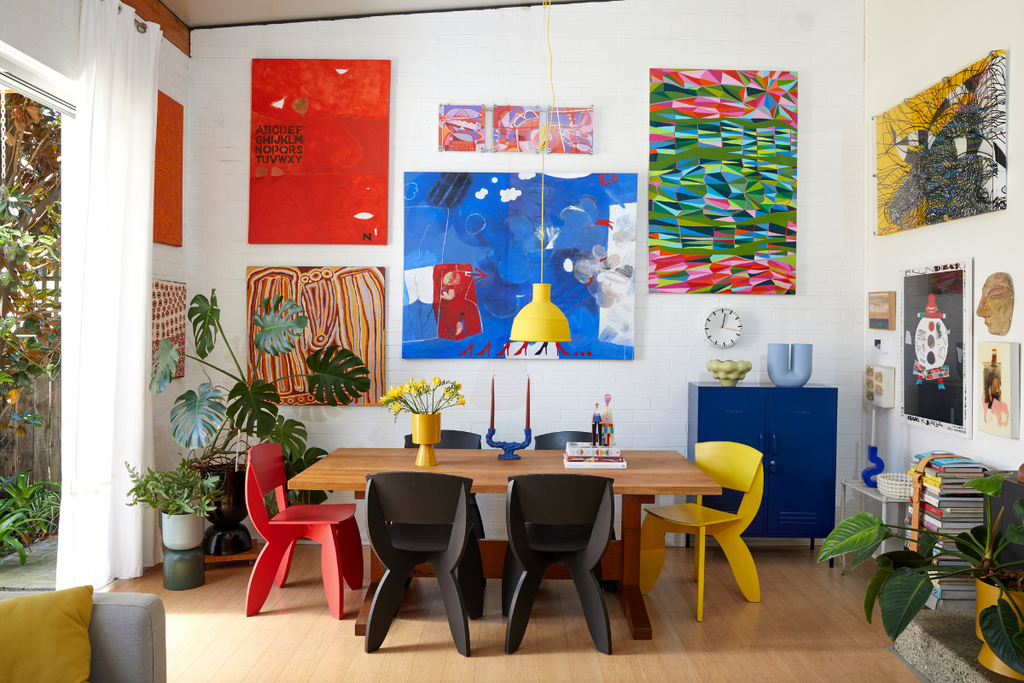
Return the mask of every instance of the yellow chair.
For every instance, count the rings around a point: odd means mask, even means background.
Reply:
[[[741,591],[749,602],[760,602],[759,581],[753,559],[741,536],[759,510],[763,494],[764,480],[762,453],[746,445],[730,442],[703,442],[695,445],[695,464],[724,488],[744,492],[738,511],[734,514],[703,507],[700,495],[696,504],[691,503],[649,508],[641,530],[640,591],[646,595],[655,584],[663,568],[665,556],[665,533],[684,533],[697,535],[694,558],[694,579],[698,585],[697,620],[703,621],[704,563],[706,534],[712,535],[723,549]]]

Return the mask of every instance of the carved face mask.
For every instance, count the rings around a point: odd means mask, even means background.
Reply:
[[[1011,325],[1013,309],[1013,287],[1011,277],[1006,272],[997,272],[988,277],[983,287],[982,296],[975,314],[984,318],[989,332],[994,335],[1002,336],[1007,334]]]

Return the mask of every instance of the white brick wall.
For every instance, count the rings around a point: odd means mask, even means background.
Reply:
[[[0,0],[0,41],[20,51],[73,80],[77,77],[78,49],[78,32],[80,8],[80,0]]]
[[[798,297],[648,294],[643,288],[647,261],[638,253],[635,362],[453,360],[411,361],[401,360],[402,174],[408,170],[522,171],[540,167],[535,155],[440,154],[436,150],[436,108],[441,102],[543,103],[549,100],[542,9],[527,8],[194,31],[187,121],[187,273],[191,294],[217,288],[226,332],[236,351],[244,349],[245,267],[249,265],[371,265],[387,267],[387,383],[440,374],[462,381],[469,405],[445,413],[444,427],[484,432],[488,414],[490,376],[498,379],[498,438],[514,437],[522,428],[524,374],[532,375],[535,433],[585,426],[597,396],[612,393],[619,442],[625,446],[686,449],[687,382],[711,379],[703,366],[708,357],[744,358],[755,363],[747,382],[766,382],[766,345],[770,342],[811,342],[816,346],[813,382],[839,386],[839,477],[854,476],[862,467],[860,373],[863,362],[864,155],[863,118],[863,2],[856,0],[801,4],[786,2],[635,1],[554,7],[551,29],[558,103],[596,106],[596,154],[591,157],[550,157],[547,162],[550,172],[615,171],[646,175],[648,142],[648,71],[650,67],[788,69],[799,71],[800,154],[799,159]],[[386,247],[247,244],[248,143],[251,58],[391,59],[392,77],[390,242]],[[398,446],[409,427],[407,418],[395,425],[380,408],[307,408],[284,410],[307,423],[311,446]],[[724,354],[704,346],[698,327],[702,312],[719,305],[732,306],[744,317],[745,335],[740,344]],[[500,498],[484,502],[488,533],[500,534],[503,514]],[[197,364],[187,366],[190,386],[202,380]],[[646,226],[646,212],[640,210],[638,232]],[[230,363],[222,346],[218,359]]]

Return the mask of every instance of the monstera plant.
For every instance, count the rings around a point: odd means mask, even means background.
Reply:
[[[172,436],[179,445],[191,449],[202,449],[199,467],[212,472],[221,461],[234,460],[236,468],[251,441],[274,441],[282,444],[290,474],[299,472],[325,452],[321,449],[305,449],[306,431],[302,423],[279,415],[280,397],[277,386],[278,382],[296,377],[304,377],[309,392],[318,402],[333,406],[348,404],[369,390],[369,372],[362,360],[347,348],[331,345],[307,355],[305,363],[308,372],[266,380],[254,377],[244,371],[222,328],[216,294],[214,289],[210,296],[196,295],[192,300],[187,315],[193,331],[195,355],[184,355],[225,376],[225,384],[201,383],[197,389],[185,391],[176,399],[170,414]],[[308,326],[308,319],[300,305],[280,295],[261,300],[259,313],[251,320],[256,332],[253,341],[257,354],[275,357],[291,353]],[[170,339],[162,339],[155,354],[150,385],[151,394],[160,394],[169,384],[179,357]],[[233,363],[233,369],[225,369],[211,362],[210,357],[218,340],[222,338]],[[252,358],[250,368],[258,363],[258,358]]]

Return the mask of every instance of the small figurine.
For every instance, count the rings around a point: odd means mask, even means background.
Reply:
[[[601,425],[601,418],[599,410],[599,404],[595,402],[595,411],[592,420],[592,446],[597,446],[601,444],[599,442]]]
[[[610,407],[610,402],[612,398],[610,394],[606,394],[604,398],[606,406],[605,410],[603,411],[602,420],[606,425],[605,429],[607,433],[605,446],[615,446],[614,435],[614,424]]]

